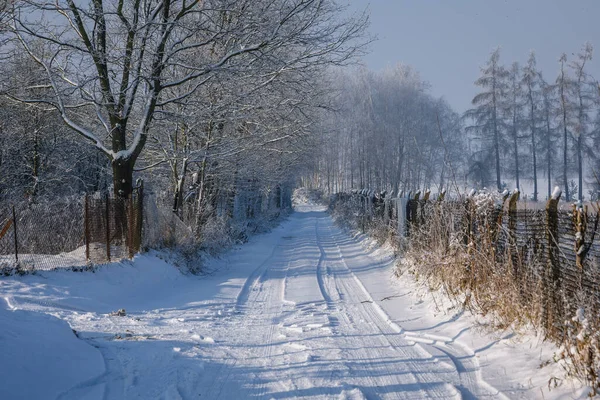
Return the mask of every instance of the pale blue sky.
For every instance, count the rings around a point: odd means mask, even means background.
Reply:
[[[371,53],[363,59],[369,68],[375,70],[400,62],[413,66],[432,87],[432,94],[445,97],[456,110],[461,112],[470,107],[470,101],[477,91],[473,83],[479,75],[479,67],[484,65],[491,51],[497,46],[502,47],[501,59],[507,66],[514,61],[526,63],[530,49],[536,51],[538,66],[542,69],[547,80],[555,80],[558,70],[558,59],[563,51],[571,58],[587,40],[595,46],[595,56],[588,70],[596,79],[600,79],[600,0],[383,0],[348,0],[354,9],[371,8],[371,32],[380,38],[373,44]]]

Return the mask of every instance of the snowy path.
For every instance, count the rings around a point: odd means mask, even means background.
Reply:
[[[322,210],[306,207],[293,215],[277,229],[230,253],[215,272],[205,277],[185,277],[171,267],[138,261],[133,266],[109,267],[92,274],[61,272],[4,281],[0,291],[11,310],[27,313],[43,311],[67,321],[78,337],[97,349],[104,365],[88,366],[88,376],[56,390],[54,397],[61,399],[236,399],[257,398],[276,399],[299,398],[332,399],[507,398],[483,379],[478,358],[472,349],[429,328],[418,331],[395,323],[382,307],[384,296],[401,297],[384,276],[385,265],[333,224],[329,215]],[[128,316],[122,317],[107,314],[119,308],[126,308]],[[393,320],[400,321],[404,310],[395,308]],[[9,393],[16,378],[5,375]]]

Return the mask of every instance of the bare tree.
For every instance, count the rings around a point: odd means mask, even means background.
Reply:
[[[34,1],[22,0],[12,10],[10,29],[14,39],[46,73],[46,90],[41,96],[21,97],[14,88],[4,88],[11,97],[24,102],[48,104],[58,110],[64,123],[103,152],[111,160],[115,195],[128,196],[132,189],[134,167],[145,146],[154,121],[159,113],[171,104],[179,104],[196,93],[206,83],[224,73],[243,73],[260,71],[261,85],[266,85],[286,70],[318,65],[345,64],[360,52],[361,44],[353,41],[361,39],[367,21],[364,15],[354,18],[341,18],[343,9],[332,0],[265,1],[261,0],[144,0]],[[95,117],[92,122],[87,116],[93,112]]]

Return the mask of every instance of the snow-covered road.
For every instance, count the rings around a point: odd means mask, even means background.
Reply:
[[[353,272],[352,268],[377,268],[377,263],[364,254],[364,250],[336,228],[325,212],[303,212],[292,215],[285,237],[281,236],[272,253],[258,267],[244,285],[231,309],[232,313],[222,326],[221,347],[207,357],[218,366],[216,374],[206,375],[202,385],[208,398],[236,399],[253,397],[284,398],[307,396],[314,398],[333,398],[337,395],[350,398],[445,398],[498,396],[498,392],[478,377],[476,363],[458,348],[448,348],[431,352],[402,335],[401,328],[389,320]],[[473,364],[465,368],[464,362]]]
[[[483,377],[479,352],[456,339],[471,328],[458,326],[455,336],[443,336],[437,328],[452,324],[460,315],[431,326],[422,314],[414,313],[409,288],[395,285],[390,278],[390,259],[372,254],[334,225],[329,215],[321,209],[301,206],[282,226],[215,261],[212,273],[203,277],[187,276],[153,256],[141,256],[131,265],[114,265],[93,273],[55,272],[0,281],[0,296],[5,298],[6,308],[0,310],[0,324],[14,329],[0,337],[19,338],[16,343],[0,340],[0,351],[12,349],[0,364],[0,384],[9,398],[108,399],[200,399],[295,398],[338,399],[498,398],[538,396],[539,388],[509,383],[499,390],[491,384],[510,380],[508,375],[488,384]],[[65,320],[73,331],[54,326],[51,336],[64,336],[59,345],[47,346],[44,332],[21,329],[18,321],[35,321],[40,311]],[[39,355],[37,364],[20,366],[19,345],[25,352]],[[26,386],[24,378],[48,373],[46,386]],[[126,308],[127,316],[109,315],[119,308]],[[83,351],[77,348],[83,341],[92,345]],[[490,347],[509,339],[498,338]]]

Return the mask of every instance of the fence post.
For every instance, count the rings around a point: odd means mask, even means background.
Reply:
[[[475,193],[473,190],[471,193],[467,195],[464,206],[465,212],[465,229],[463,237],[463,241],[464,245],[468,247],[469,254],[471,254],[471,246],[470,246],[472,239],[472,228],[473,220],[474,206],[473,197]]]
[[[132,259],[135,253],[134,248],[134,240],[133,236],[134,228],[134,197],[133,192],[129,194],[128,204],[129,210],[128,214],[127,223],[127,234],[128,254],[130,259]]]
[[[389,216],[390,210],[390,202],[388,197],[384,197],[384,213],[383,217],[384,225],[387,226],[389,225],[389,220],[390,220]]]
[[[106,193],[105,198],[105,208],[106,230],[105,234],[106,238],[106,251],[107,261],[110,262],[111,260],[110,238],[110,203],[109,205],[110,198],[108,193]]]
[[[90,260],[90,235],[89,212],[89,196],[86,192],[84,200],[84,237],[86,249],[85,251],[86,257],[86,261],[89,262]]]
[[[548,252],[548,256],[546,272],[546,280],[544,283],[544,304],[543,317],[545,321],[546,335],[553,333],[554,320],[561,321],[560,317],[562,313],[560,309],[560,283],[559,276],[560,272],[559,257],[558,234],[558,204],[562,193],[560,189],[556,187],[546,206],[546,220]]]
[[[425,208],[426,204],[429,200],[431,192],[430,189],[426,190],[422,200],[420,203],[420,221],[421,225],[425,225],[426,221],[425,216]]]
[[[437,201],[440,202],[444,201],[446,194],[446,189],[442,189],[438,195]]]
[[[428,201],[430,197],[431,192],[428,188],[428,190],[426,190],[423,198],[423,201]]]
[[[576,237],[575,246],[576,260],[576,264],[580,271],[580,278],[583,274],[583,261],[585,256],[584,252],[582,248],[585,243],[585,235],[587,227],[587,206],[583,207],[580,201],[574,208],[574,216],[573,214]]]
[[[411,204],[410,216],[409,218],[412,225],[413,226],[419,225],[418,224],[418,220],[419,202],[421,194],[421,192],[417,191],[414,196],[413,199],[414,200]]]
[[[407,217],[407,209],[408,203],[407,198],[401,196],[397,198],[397,203],[396,210],[397,216],[398,232],[400,237],[404,239],[406,237]]]
[[[513,278],[518,279],[519,270],[518,269],[518,251],[516,230],[517,226],[517,204],[519,197],[520,193],[517,188],[513,193],[510,197],[508,215],[509,219],[508,224],[509,241],[508,243],[509,247],[510,261],[512,265],[513,271]]]
[[[18,241],[17,228],[17,224],[16,213],[14,205],[13,204],[12,209],[13,224],[14,236],[14,242],[15,260],[18,265],[19,260],[18,255]]]

